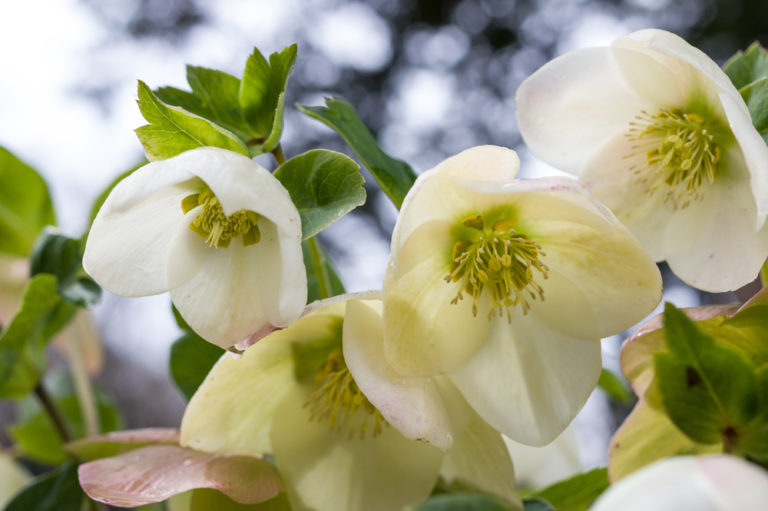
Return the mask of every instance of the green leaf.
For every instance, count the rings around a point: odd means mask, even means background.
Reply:
[[[34,388],[44,371],[45,365],[45,348],[51,337],[63,327],[73,316],[75,309],[71,304],[63,300],[57,291],[57,278],[49,274],[40,274],[35,276],[28,282],[20,308],[0,337],[0,398],[22,398]]]
[[[206,488],[192,490],[191,495],[189,511],[208,511],[212,510],[221,511],[290,511],[291,509],[285,492],[281,493],[277,496],[268,500],[254,504],[240,504],[231,499],[226,495],[216,490]]]
[[[47,413],[42,409],[35,398],[28,396],[21,404],[22,413],[20,419],[9,428],[9,433],[26,456],[42,463],[53,465],[63,463],[68,459],[59,436]],[[54,400],[66,423],[68,431],[77,439],[86,436],[86,428],[82,417],[80,404],[69,379],[62,385],[47,385],[54,397]],[[119,411],[113,401],[102,391],[95,392],[100,428],[103,432],[114,431],[122,427],[122,419]]]
[[[756,40],[745,52],[739,51],[727,61],[723,68],[726,75],[730,78],[736,89],[740,89],[762,78],[768,77],[768,53]]]
[[[43,273],[51,274],[57,276],[57,290],[62,297],[72,303],[81,307],[90,307],[99,301],[101,294],[101,289],[84,271],[82,267],[82,252],[80,240],[61,235],[55,227],[46,227],[36,242],[32,252],[30,272],[32,276]]]
[[[670,352],[655,354],[656,380],[666,412],[677,427],[695,442],[711,445],[722,440],[729,444],[737,444],[740,429],[756,416],[758,401],[757,376],[748,361],[737,349],[717,343],[712,337],[701,332],[684,313],[668,303],[664,315],[665,331]]]
[[[359,171],[360,167],[350,158],[340,153],[326,150],[311,150],[285,162],[275,171],[274,175],[288,191],[301,216],[303,239],[310,238],[353,209],[365,202],[366,195],[363,186],[364,181]]]
[[[159,100],[144,82],[139,81],[138,90],[138,103],[142,114],[149,124],[138,128],[136,132],[150,160],[158,160],[165,159],[195,148],[205,146],[219,147],[243,154],[247,156],[249,151],[237,136],[224,128],[210,121],[176,106],[168,105]]]
[[[142,162],[129,169],[122,173],[117,177],[101,192],[92,205],[89,216],[89,226],[92,224],[98,212],[106,199],[112,190],[117,184],[147,163],[146,161],[142,161]]]
[[[282,132],[285,95],[288,79],[293,68],[297,53],[297,44],[286,47],[279,53],[270,54],[269,63],[256,47],[248,59],[240,86],[239,101],[246,123],[251,127],[255,137],[264,141],[258,149],[262,152],[271,151],[278,143]]]
[[[633,394],[624,382],[616,375],[607,369],[603,368],[598,381],[598,386],[607,393],[610,398],[620,403],[627,404],[631,404],[634,398]]]
[[[24,163],[3,147],[0,147],[0,252],[24,257],[28,255],[35,240],[44,226],[56,223],[53,207],[46,183],[36,171]]]
[[[754,126],[768,144],[768,77],[764,77],[742,88],[740,92],[748,108]]]
[[[187,66],[187,80],[195,97],[199,99],[200,112],[194,112],[202,116],[238,133],[246,137],[254,136],[253,131],[245,121],[239,102],[239,96],[242,82],[237,78],[227,73],[216,70],[193,66]]]
[[[542,498],[558,511],[586,511],[591,505],[605,490],[609,485],[606,468],[599,468],[574,476],[566,480],[554,484],[545,489],[538,492],[532,496]]]
[[[555,511],[551,504],[544,500],[539,498],[527,498],[523,500],[524,507],[524,511]]]
[[[176,340],[171,347],[169,367],[171,378],[188,401],[203,381],[212,367],[225,351],[221,348],[202,339],[199,335],[190,331]]]
[[[492,496],[481,494],[449,493],[432,496],[426,502],[415,508],[415,511],[515,511],[516,508],[505,502]]]
[[[321,298],[318,281],[318,272],[324,272],[326,281],[330,283],[329,296],[335,296],[343,294],[346,292],[342,282],[335,268],[332,263],[326,256],[318,245],[318,251],[321,262],[321,270],[316,269],[314,260],[312,258],[310,248],[305,240],[302,244],[303,259],[307,276],[308,294],[307,303],[311,303]]]
[[[83,501],[87,498],[79,486],[76,464],[70,463],[59,467],[48,473],[39,476],[23,490],[5,507],[5,511],[81,511]]]
[[[416,174],[408,164],[400,160],[392,158],[383,151],[351,105],[343,100],[336,98],[326,98],[326,107],[313,107],[297,105],[298,109],[307,115],[324,123],[339,133],[369,170],[383,190],[399,209],[406,194],[413,184],[416,178]]]

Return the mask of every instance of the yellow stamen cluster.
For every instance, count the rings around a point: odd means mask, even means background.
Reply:
[[[632,147],[636,151],[624,158],[636,157],[639,153],[645,153],[645,165],[635,165],[629,168],[638,176],[638,182],[647,186],[648,193],[652,194],[660,188],[666,187],[665,202],[671,202],[674,207],[686,208],[692,200],[702,199],[701,187],[703,183],[713,183],[717,174],[717,169],[721,154],[721,148],[714,140],[713,134],[702,117],[694,113],[684,113],[677,109],[667,110],[663,109],[654,115],[644,111],[636,117],[636,121],[630,122],[630,128],[626,136],[635,143]]]
[[[379,411],[368,400],[358,387],[351,375],[344,361],[341,346],[331,351],[323,367],[315,373],[314,382],[318,386],[304,405],[310,412],[310,420],[329,423],[329,431],[343,432],[344,427],[348,428],[348,436],[350,440],[354,437],[355,431],[359,431],[359,438],[364,439],[370,418],[372,419],[373,437],[377,437],[382,432],[382,426],[389,425]]]
[[[473,315],[477,315],[480,298],[485,288],[490,292],[491,305],[488,315],[489,320],[498,313],[500,317],[506,313],[507,319],[511,322],[511,308],[520,304],[525,315],[530,308],[529,299],[544,299],[542,287],[534,280],[534,269],[538,271],[545,280],[548,276],[548,267],[540,260],[545,255],[540,246],[525,235],[516,231],[513,227],[514,223],[506,220],[498,220],[489,228],[485,226],[482,216],[478,214],[463,219],[461,225],[482,232],[473,240],[460,240],[454,244],[449,273],[445,278],[448,283],[461,281],[461,287],[451,303],[455,304],[462,300],[464,291],[473,298]]]
[[[258,226],[259,215],[250,210],[240,210],[229,216],[225,215],[218,198],[207,188],[201,192],[183,198],[181,205],[184,214],[202,204],[203,208],[199,215],[190,224],[190,228],[204,238],[209,245],[220,248],[228,247],[232,239],[242,235],[243,247],[258,243],[260,239],[260,232]]]

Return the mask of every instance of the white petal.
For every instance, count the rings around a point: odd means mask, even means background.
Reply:
[[[202,206],[198,206],[185,214],[183,219],[176,228],[176,232],[170,235],[172,240],[168,248],[167,281],[169,290],[174,289],[192,280],[202,269],[209,258],[213,257],[217,249],[208,245],[200,235],[189,228],[190,223],[202,212]]]
[[[768,214],[768,147],[753,125],[749,112],[741,98],[734,98],[729,95],[721,94],[720,98],[726,113],[730,127],[734,134],[743,154],[744,159],[749,170],[751,190],[757,207],[755,223],[755,229],[761,229]]]
[[[652,104],[638,96],[631,83],[627,81],[618,60],[626,55],[627,61],[647,62],[648,58],[637,52],[605,48],[593,48],[572,52],[550,61],[523,82],[516,93],[517,116],[521,134],[532,152],[557,168],[576,174],[594,149],[616,133],[626,131],[631,120],[644,109],[653,109]]]
[[[601,369],[600,343],[594,341],[569,337],[554,330],[544,323],[515,309],[510,322],[497,317],[491,321],[491,331],[481,350],[459,370],[450,376],[470,404],[486,422],[515,441],[530,445],[544,445],[552,440],[566,427],[581,408],[596,385]]]
[[[203,383],[188,404],[181,426],[181,444],[202,451],[229,454],[258,455],[272,451],[269,434],[275,410],[289,391],[298,385],[295,378],[292,345],[337,335],[341,319],[338,315],[318,313],[298,320],[290,328],[274,332],[252,346],[238,359],[226,353],[210,372]]]
[[[170,245],[183,220],[181,200],[192,191],[190,182],[183,184],[168,183],[162,179],[154,178],[165,170],[152,167],[163,162],[156,162],[143,167],[117,185],[106,201],[94,221],[89,233],[83,257],[84,268],[102,287],[116,294],[124,296],[142,296],[161,293],[169,289],[167,278],[167,265]],[[166,186],[158,187],[158,183]]]
[[[481,419],[470,409],[467,414],[470,418],[469,422],[462,432],[457,438],[452,449],[445,456],[440,472],[447,485],[456,485],[460,487],[467,487],[480,492],[494,495],[503,499],[522,509],[522,503],[515,487],[515,473],[509,453],[500,434]]]
[[[210,342],[224,347],[228,347],[248,337],[253,333],[268,325],[284,326],[300,316],[306,302],[305,270],[302,265],[297,264],[296,243],[278,241],[279,233],[272,223],[260,220],[261,242],[244,248],[238,239],[233,240],[229,247],[216,249],[199,272],[188,282],[171,290],[172,300],[186,321],[197,333]]]
[[[387,421],[408,439],[425,441],[443,450],[449,449],[453,441],[452,429],[438,391],[428,377],[408,377],[397,374],[386,361],[383,346],[382,306],[380,301],[354,301],[348,301],[343,330],[343,346],[345,362],[356,383],[365,396],[381,413]]]
[[[505,438],[505,443],[514,462],[516,480],[520,486],[534,490],[541,489],[571,477],[584,471],[585,468],[580,455],[578,438],[572,422],[557,438],[550,443],[542,447],[534,447],[521,444]]]
[[[419,503],[428,497],[437,479],[442,454],[440,450],[427,444],[405,439],[394,427],[384,427],[381,434],[374,438],[369,434],[362,440],[356,436],[350,439],[346,433],[329,433],[328,423],[310,422],[308,411],[301,406],[308,397],[307,393],[293,392],[276,412],[271,437],[276,463],[280,468],[293,511],[385,511],[400,510],[406,505]]]
[[[188,155],[187,170],[193,174],[200,177],[218,198],[225,213],[230,215],[242,209],[253,211],[269,219],[283,230],[300,241],[301,237],[301,225],[299,215],[287,191],[273,175],[253,160],[235,152],[212,147],[201,147],[182,154]]]
[[[673,272],[691,286],[710,292],[721,292],[738,289],[756,278],[768,252],[768,224],[759,231],[754,231],[755,212],[751,194],[745,187],[731,186],[727,182],[723,185],[714,187],[703,201],[693,202],[689,207],[679,211],[671,219],[664,239],[665,247],[669,252],[667,260]]]
[[[762,511],[768,501],[768,472],[756,465],[733,456],[714,455],[701,457],[685,456],[666,458],[641,469],[614,484],[594,504],[591,511],[668,511],[689,510],[726,511],[732,510],[747,511]]]

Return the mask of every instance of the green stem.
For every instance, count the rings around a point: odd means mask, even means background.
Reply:
[[[318,293],[321,299],[330,297],[330,280],[323,263],[323,257],[316,239],[314,236],[306,240],[317,281],[318,289]]]
[[[761,269],[760,274],[761,283],[763,287],[767,286],[768,284],[768,258],[764,263]]]
[[[71,328],[65,333],[69,363],[80,408],[84,421],[86,436],[97,436],[100,432],[100,427],[97,408],[92,385],[86,367],[82,346],[79,339],[86,334],[81,322],[87,320],[82,311],[74,320]]]
[[[41,380],[35,388],[34,391],[41,404],[51,420],[63,443],[67,443],[71,441],[72,437],[65,423],[63,416],[53,400],[51,398]]]
[[[278,144],[271,152],[276,161],[278,165],[278,166],[283,164],[286,160],[284,153],[280,144]]]

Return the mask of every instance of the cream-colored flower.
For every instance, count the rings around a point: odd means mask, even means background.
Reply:
[[[206,340],[223,347],[229,347],[264,327],[288,325],[299,316],[306,303],[306,278],[301,249],[301,224],[298,212],[285,188],[265,169],[247,157],[218,148],[205,147],[191,150],[169,159],[150,163],[120,182],[108,196],[92,225],[83,257],[84,268],[105,289],[122,296],[144,296],[170,291],[172,300],[188,324]]]
[[[556,167],[578,175],[598,200],[609,207],[657,261],[665,260],[683,281],[706,291],[725,291],[739,288],[755,278],[768,253],[768,148],[754,127],[743,99],[723,71],[706,55],[673,34],[659,30],[643,30],[617,40],[610,47],[577,50],[551,61],[522,83],[516,95],[520,132],[533,153]]]
[[[396,372],[406,375],[447,374],[484,421],[517,442],[540,446],[554,439],[574,417],[596,385],[601,368],[600,339],[626,329],[649,313],[661,298],[661,280],[657,267],[627,230],[573,179],[515,180],[520,161],[514,151],[492,145],[467,149],[420,176],[406,198],[393,233],[391,254],[383,289],[385,329],[384,354]]]
[[[613,485],[594,504],[590,511],[670,511],[691,510],[724,511],[736,510],[743,511],[764,511],[768,502],[768,472],[756,465],[733,456],[723,455],[711,455],[702,457],[686,456],[665,458],[635,472]]]
[[[446,379],[397,376],[381,357],[383,336],[380,301],[349,294],[326,302],[288,327],[266,336],[246,350],[240,359],[227,353],[216,365],[191,400],[182,421],[181,445],[212,453],[251,455],[273,454],[294,511],[389,511],[426,500],[440,475],[446,484],[460,484],[499,496],[520,507],[520,500],[515,491],[512,465],[501,436],[475,414]]]

